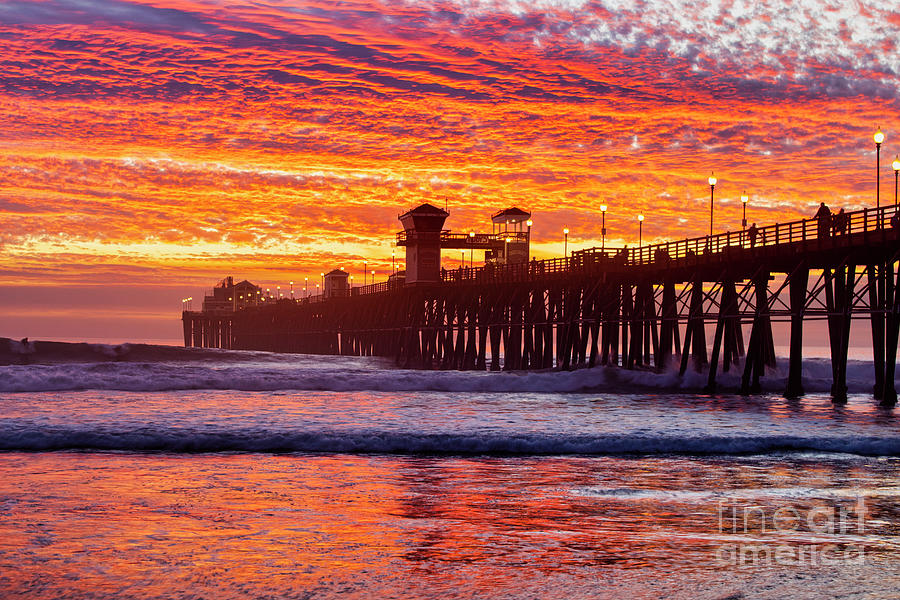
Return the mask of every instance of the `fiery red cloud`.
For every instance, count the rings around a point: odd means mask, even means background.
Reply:
[[[708,227],[708,174],[717,173],[716,229],[740,228],[740,193],[750,194],[750,220],[766,223],[809,216],[820,200],[849,209],[874,204],[874,128],[879,124],[888,137],[883,149],[883,200],[894,199],[889,164],[900,145],[900,20],[883,2],[846,7],[841,2],[672,4],[576,0],[352,2],[265,0],[253,3],[176,0],[18,0],[0,6],[0,224],[0,284],[7,286],[174,286],[194,294],[227,273],[266,283],[299,281],[339,264],[361,271],[363,260],[385,277],[398,212],[424,201],[449,205],[451,229],[483,229],[490,211],[515,204],[535,212],[535,252],[539,257],[562,253],[561,229],[570,227],[569,249],[599,243],[599,203],[607,203],[611,243],[635,243],[638,211],[646,214],[644,240],[702,235]],[[0,304],[13,308],[17,302],[7,294]]]

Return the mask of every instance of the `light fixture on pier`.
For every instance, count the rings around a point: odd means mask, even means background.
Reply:
[[[873,137],[876,145],[876,207],[880,209],[880,148],[885,138],[884,134],[878,126],[877,130]]]
[[[307,297],[308,297],[308,277],[305,277],[304,280],[304,296]]]
[[[713,232],[713,219],[714,197],[714,189],[718,179],[714,176],[714,172],[712,172],[708,180],[710,187],[710,226],[709,235],[712,236]]]
[[[895,155],[895,159],[892,163],[892,167],[894,171],[895,175],[895,207],[898,203],[898,175],[900,175],[900,155]]]
[[[740,198],[742,205],[743,209],[742,218],[742,229],[746,228],[747,224],[746,213],[746,205],[749,200],[749,196],[746,193],[745,189]]]
[[[569,233],[569,229],[565,227],[563,231],[564,235],[564,257],[567,257],[567,238]]]
[[[475,234],[474,230],[469,232],[470,250],[470,269],[474,269],[474,242]]]
[[[293,287],[294,282],[292,281],[290,281],[290,296],[293,301],[294,296]]]
[[[601,237],[601,249],[602,253],[605,253],[605,239],[606,235],[605,220],[605,215],[608,208],[606,204],[601,204],[600,209],[602,214]]]
[[[643,247],[642,246],[642,226],[644,219],[644,215],[642,214],[638,214],[639,228],[639,248]]]

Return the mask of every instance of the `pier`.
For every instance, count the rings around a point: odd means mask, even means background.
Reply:
[[[397,245],[406,248],[406,278],[337,290],[297,301],[280,298],[225,313],[184,311],[182,315],[185,345],[263,351],[391,357],[403,368],[518,370],[610,366],[632,369],[691,369],[705,373],[708,392],[716,391],[719,371],[740,370],[742,394],[756,393],[767,370],[776,366],[772,322],[790,323],[789,369],[785,396],[802,396],[803,324],[816,319],[827,324],[835,402],[847,400],[847,361],[852,321],[864,318],[870,323],[873,353],[873,395],[885,406],[895,406],[897,394],[894,383],[900,318],[900,206],[891,205],[845,213],[841,221],[809,219],[757,228],[754,237],[746,230],[630,248],[591,248],[560,258],[529,262],[530,222],[489,234],[453,234],[442,229],[448,213],[427,204],[399,216],[405,229],[397,235]],[[496,258],[483,266],[462,266],[449,270],[440,267],[440,251],[447,248],[488,251]]]

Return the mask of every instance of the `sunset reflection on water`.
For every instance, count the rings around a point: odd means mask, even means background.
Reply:
[[[0,495],[4,512],[0,522],[0,589],[40,597],[192,597],[243,598],[305,591],[327,596],[386,597],[542,594],[562,581],[577,596],[603,594],[603,590],[649,594],[663,580],[676,596],[685,579],[707,582],[710,590],[725,590],[766,570],[723,567],[714,564],[715,548],[740,537],[718,529],[717,507],[724,499],[762,506],[807,508],[821,501],[844,507],[858,494],[868,495],[871,529],[864,543],[883,562],[897,564],[896,535],[891,518],[898,492],[895,460],[826,461],[812,457],[789,464],[763,458],[609,457],[493,458],[235,454],[159,455],[50,453],[0,455]],[[779,541],[795,545],[847,541],[833,535],[829,541],[802,529]]]

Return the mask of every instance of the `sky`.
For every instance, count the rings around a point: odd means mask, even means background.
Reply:
[[[820,201],[849,210],[875,205],[875,129],[882,128],[882,200],[893,201],[891,160],[900,150],[900,12],[887,2],[810,1],[770,2],[519,0],[370,1],[6,0],[0,11],[0,336],[51,339],[178,339],[183,297],[196,299],[227,274],[275,289],[342,265],[360,280],[364,260],[380,281],[389,274],[398,214],[423,202],[449,207],[449,229],[487,231],[491,212],[514,205],[534,212],[533,253],[539,258],[562,256],[564,226],[570,251],[600,245],[600,203],[606,203],[610,246],[637,243],[637,214],[642,213],[644,243],[704,235],[709,230],[709,174],[716,173],[715,231],[740,229],[742,192],[748,193],[748,220],[760,225],[811,217]]]

